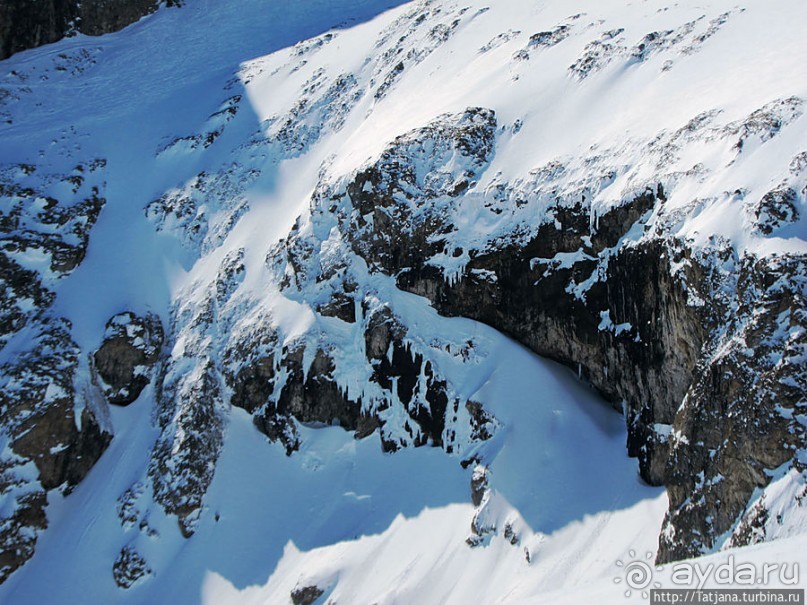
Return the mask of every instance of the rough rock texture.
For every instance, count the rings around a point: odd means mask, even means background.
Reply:
[[[305,156],[318,141],[341,130],[354,109],[371,112],[386,103],[421,62],[486,9],[448,8],[427,2],[408,9],[382,31],[371,55],[353,74],[311,69],[292,104],[243,131],[250,113],[242,88],[268,68],[289,80],[343,32],[336,30],[289,48],[290,63],[280,66],[261,59],[244,62],[196,131],[153,142],[158,159],[186,155],[190,171],[143,209],[156,231],[175,236],[196,281],[174,293],[165,335],[156,318],[123,313],[110,319],[101,347],[90,356],[76,346],[68,322],[54,314],[55,283],[82,263],[91,230],[104,206],[103,160],[80,162],[63,174],[41,175],[37,165],[18,164],[0,167],[0,348],[15,351],[0,363],[0,494],[7,503],[0,521],[0,582],[33,554],[37,533],[45,528],[48,490],[68,490],[85,476],[110,441],[106,403],[128,405],[154,379],[156,435],[148,470],[120,495],[118,515],[122,528],[158,536],[148,522],[151,499],[175,517],[185,538],[194,534],[214,474],[230,415],[248,413],[258,430],[292,454],[301,447],[301,426],[339,425],[359,438],[376,438],[384,451],[432,445],[475,467],[470,494],[476,510],[469,543],[480,545],[494,532],[486,467],[478,443],[492,437],[498,424],[479,403],[460,396],[440,363],[472,364],[478,353],[466,335],[424,335],[408,327],[402,290],[426,297],[440,313],[482,320],[536,351],[568,365],[626,415],[629,454],[637,457],[644,480],[668,487],[671,505],[660,537],[660,562],[764,539],[775,516],[764,499],[773,477],[806,471],[805,255],[765,252],[766,238],[799,239],[807,193],[807,152],[799,153],[760,192],[725,169],[775,139],[803,114],[803,99],[779,98],[731,122],[722,121],[719,106],[694,116],[677,130],[596,142],[516,174],[494,173],[501,142],[515,140],[535,111],[503,124],[493,110],[478,106],[439,117],[391,140],[380,154],[354,170],[350,158],[325,158],[307,210],[260,264],[249,251],[232,249],[229,235],[280,161]],[[525,33],[516,54],[492,52],[523,34],[512,29],[496,36],[478,52],[512,57],[510,76],[587,31],[561,72],[588,87],[608,65],[635,71],[661,53],[690,55],[721,29],[734,12],[640,35],[575,16]],[[0,0],[0,56],[75,32],[96,34],[117,29],[155,8],[153,0],[31,4]],[[72,79],[95,63],[99,47],[59,53],[41,72],[29,67],[7,74],[0,98],[11,110],[32,84],[63,72]],[[696,238],[679,227],[694,217],[730,207],[755,245],[721,238]],[[116,582],[126,589],[150,573],[149,565],[130,542],[112,566]],[[706,181],[725,183],[713,198],[680,200]],[[272,313],[291,309],[304,327],[292,329]],[[302,584],[297,599],[317,600],[321,589]],[[502,534],[515,546],[521,529],[503,523]],[[57,147],[79,135],[64,131]]]
[[[192,534],[220,451],[230,404],[249,413],[258,429],[291,454],[300,447],[298,424],[338,424],[361,438],[377,432],[384,450],[431,444],[461,456],[464,466],[478,461],[458,444],[489,439],[497,424],[478,403],[457,398],[430,357],[431,344],[412,340],[403,322],[370,285],[368,274],[393,277],[400,289],[427,297],[440,313],[478,319],[509,334],[538,353],[568,364],[626,415],[629,454],[637,457],[645,481],[669,487],[671,503],[660,540],[660,562],[707,552],[736,530],[739,541],[759,514],[750,503],[755,492],[768,486],[771,470],[797,461],[806,444],[798,419],[805,393],[802,340],[805,258],[796,256],[755,256],[716,236],[699,244],[676,234],[676,226],[712,202],[697,199],[683,207],[667,208],[678,183],[706,178],[708,170],[699,164],[684,172],[668,172],[688,144],[714,145],[737,157],[749,145],[765,144],[801,114],[801,99],[776,100],[739,120],[719,125],[716,111],[695,116],[678,130],[612,149],[593,149],[585,159],[555,158],[514,182],[501,182],[495,174],[484,193],[476,185],[492,164],[500,132],[518,132],[520,125],[500,126],[493,110],[478,107],[436,117],[432,122],[392,140],[378,157],[352,173],[332,175],[324,165],[308,211],[265,259],[275,288],[313,313],[308,333],[291,338],[281,332],[263,304],[239,292],[244,276],[243,250],[229,252],[212,282],[196,283],[180,295],[171,320],[171,353],[158,382],[158,423],[162,432],[154,450],[150,474],[157,502],[178,517],[184,535]],[[169,193],[146,209],[158,229],[174,224],[178,241],[199,254],[216,247],[243,210],[243,182],[234,177],[255,178],[247,167],[234,163],[215,175],[203,174],[185,190]],[[806,162],[794,157],[788,177],[759,200],[747,199],[741,188],[724,194],[737,202],[760,237],[782,230],[798,220]],[[300,105],[296,114],[269,121],[269,139],[249,145],[258,150],[270,145],[292,158],[320,135],[305,129],[302,115],[335,117],[325,109],[344,98],[327,92],[319,104]],[[491,229],[475,240],[463,231],[468,208],[490,219]],[[618,43],[620,32],[610,32],[580,65],[579,78],[599,66],[601,46]],[[675,33],[659,32],[634,50],[639,61],[665,40],[674,44]],[[215,226],[197,209],[221,209],[231,217]],[[619,177],[627,183],[617,199],[601,199]],[[642,149],[643,166],[637,168],[631,155]],[[463,356],[474,354],[471,341],[459,347]],[[316,78],[308,84],[312,91],[327,90]],[[353,334],[346,342],[334,334]]]
[[[364,310],[360,327],[364,333],[365,357],[361,362],[368,368],[368,388],[364,389],[365,397],[351,397],[348,387],[340,384],[335,375],[336,368],[335,351],[316,347],[310,355],[311,345],[302,342],[277,349],[277,337],[269,327],[263,327],[263,338],[251,342],[253,351],[268,346],[275,347],[272,356],[252,352],[238,359],[237,371],[227,375],[228,384],[232,390],[231,404],[252,414],[255,425],[273,441],[281,441],[289,455],[300,447],[295,422],[316,425],[338,425],[353,432],[357,438],[364,438],[378,430],[383,449],[391,453],[402,447],[430,445],[445,448],[448,453],[454,453],[456,433],[446,430],[448,412],[457,413],[461,401],[451,397],[448,385],[438,377],[432,364],[407,341],[407,330],[387,306]],[[473,402],[466,402],[466,411],[474,440],[488,440],[494,431],[495,421]],[[394,406],[401,406],[405,414],[403,427],[386,424]],[[241,351],[250,351],[249,345],[235,345]],[[405,435],[396,433],[402,427]]]
[[[108,402],[115,405],[128,405],[136,399],[150,380],[151,369],[158,360],[164,338],[162,326],[158,317],[150,314],[143,318],[137,316],[130,312],[124,312],[113,317],[107,322],[103,343],[93,356],[94,366],[101,381],[103,390]]]
[[[154,498],[168,512],[177,516],[180,529],[185,536],[192,536],[200,511],[202,498],[211,482],[222,445],[226,416],[228,408],[224,398],[222,372],[215,350],[218,342],[226,341],[227,325],[217,319],[225,314],[234,292],[243,278],[243,250],[238,250],[226,258],[212,282],[193,284],[173,310],[171,320],[172,332],[169,339],[171,353],[164,362],[156,383],[156,421],[161,432],[153,449],[149,472],[154,488]]]
[[[113,577],[117,585],[124,589],[130,588],[139,581],[149,576],[153,573],[147,562],[139,552],[130,546],[125,546],[120,552],[113,565]]]
[[[315,585],[311,585],[312,586],[297,587],[290,593],[291,601],[294,605],[312,605],[324,594],[324,590]]]
[[[797,455],[807,442],[807,428],[799,419],[806,406],[807,381],[804,364],[807,347],[807,298],[807,257],[776,257],[769,259],[744,258],[739,268],[736,305],[738,321],[727,330],[732,339],[700,365],[685,400],[675,417],[671,451],[664,476],[670,499],[670,506],[660,544],[663,561],[692,556],[700,547],[709,546],[708,537],[728,531],[740,519],[732,539],[734,545],[750,544],[753,536],[748,527],[764,524],[761,518],[768,514],[761,504],[748,508],[749,497],[758,489],[767,486],[775,469],[792,463],[797,470],[806,470]],[[686,528],[688,533],[681,537],[679,528]]]
[[[104,183],[99,180],[107,163],[102,158],[88,162],[78,163],[69,174],[44,174],[33,165],[19,164],[0,166],[0,199],[4,200],[0,212],[0,269],[0,349],[15,334],[21,331],[31,320],[36,318],[53,303],[55,295],[48,286],[61,276],[69,273],[81,263],[85,254],[90,232],[106,202],[101,193]]]
[[[111,436],[91,391],[77,391],[73,383],[78,370],[80,351],[70,337],[68,323],[52,321],[48,329],[36,336],[36,347],[20,357],[15,365],[0,366],[0,415],[3,419],[3,439],[7,446],[0,461],[3,469],[1,483],[4,496],[17,497],[17,507],[11,509],[11,516],[3,518],[0,528],[0,542],[7,546],[0,574],[2,580],[32,555],[37,536],[36,530],[46,527],[44,512],[47,491],[57,489],[67,492],[82,480],[102,454],[111,440]],[[77,410],[77,403],[84,405]]]
[[[769,484],[772,469],[799,461],[796,453],[807,448],[804,426],[798,419],[805,402],[804,303],[807,257],[738,253],[730,241],[712,237],[704,246],[674,235],[672,227],[686,216],[680,209],[668,212],[664,207],[677,182],[696,174],[664,173],[664,166],[689,142],[733,143],[733,153],[742,154],[744,141],[766,142],[800,115],[801,99],[776,100],[735,123],[713,127],[714,114],[698,116],[680,130],[645,143],[649,162],[657,162],[658,179],[636,183],[618,200],[596,209],[591,200],[623,170],[617,154],[601,153],[582,161],[586,171],[576,182],[561,158],[533,171],[523,183],[502,184],[482,196],[474,192],[475,180],[484,172],[494,153],[497,127],[494,112],[480,108],[438,117],[429,125],[398,137],[374,161],[345,178],[321,183],[312,200],[312,220],[335,224],[350,247],[372,270],[395,276],[399,288],[427,297],[442,314],[472,317],[506,332],[536,352],[568,364],[626,415],[629,454],[638,457],[644,480],[670,488],[670,508],[660,540],[659,562],[706,553],[739,526],[754,491]],[[796,157],[790,179],[748,209],[763,235],[796,220],[803,168]],[[482,203],[495,216],[526,216],[467,248],[450,242],[463,240],[460,215],[470,203]],[[297,287],[306,282],[305,259],[319,244],[293,236],[286,252]],[[398,358],[399,390],[411,370]],[[367,351],[387,349],[370,338]],[[707,202],[694,200],[693,212]],[[558,189],[564,178],[572,185]]]
[[[90,231],[106,201],[101,196],[103,159],[77,165],[70,174],[42,174],[31,164],[0,167],[0,196],[4,201],[0,214],[0,260],[3,309],[0,313],[0,351],[16,340],[18,351],[0,363],[0,445],[0,492],[8,504],[0,515],[0,582],[33,555],[38,533],[47,527],[45,512],[48,491],[57,489],[65,493],[81,482],[112,440],[102,401],[94,388],[79,379],[84,362],[82,352],[71,337],[71,323],[50,311],[56,296],[53,291],[56,280],[72,271],[84,258]]]
[[[157,9],[160,3],[154,0],[48,0],[33,2],[22,0],[1,0],[0,5],[0,60],[20,51],[57,41],[65,37],[79,33],[95,36],[116,31],[134,22]],[[182,1],[174,0],[166,0],[166,6],[180,5]]]
[[[474,468],[471,480],[471,488],[472,502],[476,509],[471,524],[471,533],[466,542],[472,549],[487,544],[496,530],[495,522],[491,522],[488,518],[488,509],[491,499],[491,492],[489,488],[489,471],[486,466],[479,465]]]

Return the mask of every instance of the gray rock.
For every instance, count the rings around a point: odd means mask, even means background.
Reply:
[[[290,594],[291,600],[294,605],[312,605],[324,594],[324,590],[315,585],[311,585],[312,586],[296,587]]]
[[[133,547],[129,545],[122,548],[112,567],[113,578],[119,587],[125,589],[129,589],[139,581],[152,575],[153,573],[147,562],[141,554]]]
[[[159,319],[156,315],[150,314],[141,318],[130,312],[125,312],[112,317],[106,325],[103,343],[93,356],[94,365],[107,401],[111,404],[125,406],[135,401],[145,387],[150,382],[152,370],[159,358],[164,338],[163,330]]]
[[[22,0],[1,0],[0,5],[0,60],[20,51],[58,41],[64,37],[79,33],[95,36],[116,31],[134,22],[157,9],[160,3],[155,0],[49,0],[33,3]],[[166,0],[166,6],[181,5],[181,0]]]

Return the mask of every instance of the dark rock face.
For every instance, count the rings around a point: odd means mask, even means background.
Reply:
[[[558,222],[544,225],[525,246],[514,246],[472,257],[467,269],[468,277],[452,284],[431,267],[412,267],[398,276],[399,287],[429,297],[441,313],[475,318],[506,332],[538,353],[569,364],[618,406],[625,400],[628,418],[630,455],[639,457],[643,477],[654,484],[662,484],[664,464],[653,455],[657,444],[652,427],[656,424],[669,424],[690,383],[704,339],[704,324],[697,308],[689,308],[682,280],[672,275],[671,262],[684,254],[674,242],[655,241],[625,249],[608,261],[603,277],[594,283],[582,298],[566,292],[569,284],[581,284],[599,270],[597,252],[618,241],[656,198],[650,190],[631,203],[600,218],[600,229],[593,235],[589,230],[589,218],[582,207],[558,207]],[[567,268],[553,268],[550,261],[559,253],[579,252],[581,259]],[[592,242],[588,247],[582,238]]]
[[[441,314],[474,318],[505,332],[538,353],[571,366],[626,414],[629,454],[638,457],[642,476],[648,483],[668,486],[671,506],[660,539],[659,562],[698,555],[714,547],[717,537],[749,524],[754,512],[745,510],[755,489],[769,484],[770,471],[786,463],[797,464],[794,453],[807,447],[804,428],[794,419],[804,404],[807,379],[801,358],[805,323],[804,302],[807,257],[738,255],[731,243],[715,238],[705,247],[666,234],[664,218],[649,224],[650,216],[662,214],[669,193],[659,181],[595,216],[586,189],[548,201],[544,219],[529,238],[515,232],[482,249],[445,249],[445,242],[456,227],[451,221],[452,198],[464,196],[491,158],[495,140],[496,117],[486,109],[469,109],[463,114],[438,118],[433,124],[395,139],[376,162],[356,172],[344,188],[354,210],[331,208],[340,215],[343,234],[371,268],[395,276],[399,288],[427,297]],[[773,137],[798,109],[798,102],[787,100],[759,110],[746,120],[716,131],[723,137]],[[763,234],[797,220],[795,190],[785,184],[764,197],[751,212]],[[468,166],[463,174],[441,172],[441,160],[450,149]],[[448,255],[466,259],[460,274],[447,277],[440,265]],[[399,388],[404,399],[407,377],[411,371],[398,351]],[[565,168],[561,163],[549,164],[538,175],[549,181]],[[371,335],[367,352],[385,349],[384,333]],[[503,192],[503,201],[520,206],[519,192]],[[432,165],[425,179],[415,166]],[[797,175],[804,168],[796,159],[790,171]],[[326,192],[329,200],[341,199],[339,190]],[[681,133],[700,128],[689,124]],[[429,158],[420,156],[428,145]]]
[[[161,432],[154,446],[148,472],[154,488],[154,498],[168,513],[176,515],[181,533],[187,537],[194,533],[203,497],[213,478],[216,461],[221,450],[228,406],[224,398],[224,379],[213,348],[217,340],[227,341],[223,333],[228,327],[219,325],[217,318],[229,302],[244,275],[243,250],[237,250],[225,258],[212,283],[192,285],[200,291],[199,299],[191,297],[176,304],[170,319],[171,331],[169,341],[173,352],[163,361],[156,383],[156,421]],[[231,351],[227,354],[231,357],[236,353]]]
[[[16,497],[18,505],[12,516],[4,519],[0,531],[0,542],[4,545],[0,582],[32,556],[38,532],[47,526],[44,509],[47,502],[47,492],[56,489],[68,492],[85,477],[111,441],[111,434],[103,427],[99,409],[87,397],[88,393],[76,393],[74,380],[78,367],[80,351],[69,336],[69,324],[63,321],[51,323],[49,328],[38,335],[36,347],[19,358],[16,364],[0,367],[0,415],[3,419],[4,431],[9,437],[10,455],[0,459],[0,488],[5,496]],[[85,405],[76,419],[76,402],[83,401]],[[31,469],[39,476],[34,483],[29,479]]]
[[[469,108],[394,139],[376,161],[339,180],[321,179],[311,199],[311,217],[297,221],[288,237],[272,249],[265,261],[285,297],[309,304],[316,321],[336,322],[358,332],[360,352],[348,364],[368,369],[360,388],[351,387],[339,373],[345,354],[317,329],[290,340],[276,332],[271,317],[236,294],[244,272],[241,252],[228,255],[213,283],[194,285],[194,301],[178,305],[173,318],[174,341],[183,343],[172,355],[159,382],[161,438],[156,446],[151,471],[156,500],[178,516],[185,535],[191,534],[219,452],[229,403],[250,413],[257,428],[291,454],[301,446],[297,424],[338,424],[361,439],[377,431],[385,451],[429,444],[456,452],[455,422],[469,422],[473,441],[489,439],[497,425],[479,403],[456,398],[421,344],[413,343],[403,322],[362,281],[363,270],[392,276],[400,289],[426,297],[441,314],[474,318],[505,332],[538,353],[569,365],[626,415],[629,454],[638,458],[643,479],[669,488],[670,508],[660,539],[660,562],[700,554],[715,547],[717,538],[737,532],[734,542],[750,539],[764,514],[746,509],[755,490],[768,484],[771,469],[797,461],[793,454],[806,448],[804,430],[796,424],[807,381],[801,359],[805,263],[804,257],[738,254],[731,242],[716,237],[698,247],[667,228],[688,208],[665,212],[679,174],[633,186],[623,198],[596,212],[591,198],[617,175],[599,156],[583,161],[602,171],[560,195],[552,185],[568,168],[559,159],[535,170],[522,188],[495,182],[489,193],[476,192],[476,182],[492,163],[499,126],[491,109]],[[452,211],[481,199],[495,216],[535,204],[540,213],[539,224],[517,223],[486,243],[466,249],[448,244],[458,227]],[[743,121],[705,131],[707,137],[773,137],[794,114],[793,103],[773,103]],[[711,118],[704,114],[673,134],[647,144],[662,165],[683,143],[708,127]],[[765,198],[765,208],[797,190],[787,181]],[[790,170],[798,179],[806,163],[796,157]],[[325,247],[317,234],[338,233]],[[786,224],[798,218],[769,210]],[[482,516],[476,537],[487,535]],[[183,441],[178,454],[172,456],[177,436]],[[753,220],[763,217],[746,205]],[[226,342],[221,357],[213,347]]]
[[[788,187],[783,187],[769,191],[754,207],[755,226],[762,234],[769,235],[783,226],[796,222],[799,217],[797,206],[798,193],[792,188]]]
[[[472,503],[476,507],[481,506],[484,497],[488,489],[488,473],[486,467],[475,467],[472,477],[471,484]]]
[[[407,330],[387,306],[374,309],[364,308],[363,319],[366,362],[370,370],[369,383],[380,388],[381,400],[374,403],[351,397],[335,378],[334,352],[319,348],[310,356],[304,343],[276,349],[273,356],[245,356],[237,371],[227,375],[228,385],[232,390],[231,404],[252,413],[256,427],[273,441],[280,441],[289,455],[300,447],[295,422],[317,425],[338,425],[354,433],[357,438],[365,438],[378,430],[384,451],[393,452],[411,443],[415,447],[429,445],[445,448],[448,453],[454,452],[455,433],[446,430],[448,412],[457,413],[461,402],[450,396],[446,382],[439,377],[431,362],[406,342]],[[474,402],[467,402],[466,407],[472,427],[472,439],[489,440],[495,429],[495,420]],[[393,436],[394,429],[386,426],[384,414],[393,405],[402,405],[408,418],[403,427],[404,436]],[[258,350],[267,345],[276,347],[277,339],[273,335],[259,340]]]
[[[0,331],[0,350],[14,334],[19,332],[53,303],[55,295],[48,285],[59,277],[71,273],[83,260],[89,240],[89,234],[106,202],[100,192],[104,184],[98,180],[103,174],[106,163],[102,158],[77,164],[68,174],[44,174],[33,165],[21,164],[0,166],[0,197],[4,202],[0,212]],[[31,256],[42,259],[32,262]]]
[[[384,152],[378,162],[358,173],[346,189],[357,215],[353,227],[359,236],[352,240],[353,249],[371,265],[392,273],[408,267],[420,266],[441,249],[441,244],[428,238],[437,231],[440,224],[439,205],[421,213],[417,207],[445,195],[453,199],[465,192],[492,159],[494,151],[496,124],[495,112],[484,108],[470,108],[456,116],[442,116],[429,126],[398,137]],[[424,173],[421,167],[424,162],[445,161],[453,152],[458,154],[465,169],[461,171],[446,171],[436,170]],[[429,147],[430,142],[437,145],[437,149]]]
[[[165,384],[161,396],[163,406],[157,419],[164,433],[155,445],[148,473],[153,481],[155,500],[163,506],[168,513],[176,515],[181,532],[186,537],[193,535],[203,496],[213,478],[215,463],[221,450],[224,427],[224,420],[219,408],[222,404],[221,386],[213,364],[209,360],[182,381]],[[181,436],[181,444],[176,450],[172,439],[174,435]]]
[[[317,350],[307,371],[304,371],[303,362],[304,349],[299,348],[285,353],[281,367],[285,374],[285,384],[279,395],[276,405],[277,413],[287,416],[293,416],[301,422],[312,423],[337,424],[349,430],[355,430],[360,410],[360,404],[349,399],[340,390],[333,377],[335,367],[332,359],[323,350]]]
[[[150,380],[150,371],[158,359],[163,342],[163,331],[159,318],[151,314],[142,319],[129,311],[115,316],[107,322],[103,345],[93,354],[94,366],[101,380],[105,396],[110,404],[125,406],[135,401]]]
[[[471,532],[465,543],[473,549],[489,543],[491,537],[496,531],[496,524],[488,516],[488,508],[491,498],[491,493],[489,487],[489,472],[486,466],[479,465],[474,468],[471,481],[471,489],[472,501],[476,509],[470,528]],[[510,529],[507,539],[512,539],[512,528],[508,525]]]
[[[324,590],[314,585],[310,586],[298,587],[293,590],[290,595],[292,603],[295,605],[312,605],[324,594]]]
[[[770,483],[770,471],[792,462],[796,469],[804,471],[803,463],[793,456],[807,444],[807,430],[797,417],[804,408],[807,383],[803,361],[807,343],[804,327],[807,323],[805,280],[807,276],[807,258],[786,256],[769,259],[744,258],[740,266],[736,312],[741,319],[727,329],[734,336],[729,345],[714,353],[707,363],[700,364],[686,401],[678,411],[673,425],[676,431],[665,473],[670,505],[660,543],[660,560],[667,561],[689,557],[711,546],[710,536],[728,531],[738,524],[730,542],[735,546],[752,543],[754,528],[763,524],[767,511],[763,506],[747,507],[751,494]],[[680,528],[687,528],[686,540],[682,540]]]
[[[471,275],[451,285],[427,267],[402,273],[398,282],[402,287],[429,297],[443,314],[469,316],[501,329],[539,353],[570,365],[626,413],[629,455],[638,457],[642,476],[648,482],[669,487],[670,508],[660,542],[659,561],[664,562],[694,556],[712,547],[714,538],[734,528],[755,489],[767,485],[771,477],[765,473],[793,459],[793,453],[807,444],[804,427],[792,418],[803,405],[807,384],[798,357],[803,346],[805,320],[803,279],[807,276],[807,258],[782,257],[773,261],[733,258],[730,249],[715,248],[714,256],[702,258],[675,240],[652,240],[610,257],[602,280],[593,285],[583,301],[567,294],[567,285],[588,277],[595,268],[588,260],[546,276],[529,267],[527,249],[502,250],[473,259],[469,265]],[[719,293],[732,278],[719,275],[714,266],[737,263],[740,277],[735,296],[725,299]],[[495,272],[497,280],[477,280],[472,277],[474,268]],[[716,357],[714,351],[722,339],[733,339],[733,347]],[[750,326],[732,325],[731,311],[751,320]],[[783,332],[793,334],[790,340],[776,339]],[[683,262],[685,267],[676,274],[675,267]],[[785,359],[772,363],[782,352]]]
[[[160,4],[154,0],[84,0],[80,2],[73,0],[47,0],[39,2],[27,2],[23,0],[1,0],[0,5],[0,60],[17,52],[57,41],[65,37],[79,33],[95,36],[116,31],[155,11]],[[167,0],[166,5],[173,6],[182,4],[177,0]]]
[[[569,248],[565,241],[574,232],[562,223],[560,232],[542,228],[538,236],[524,247],[511,248],[478,256],[469,263],[470,277],[451,285],[426,266],[422,271],[410,270],[399,276],[400,287],[429,297],[441,313],[475,318],[512,335],[538,353],[569,364],[619,407],[623,399],[627,404],[630,455],[639,457],[644,478],[659,485],[664,477],[653,455],[652,426],[658,423],[669,424],[690,383],[704,338],[704,328],[698,310],[687,306],[687,294],[680,280],[671,274],[671,260],[683,254],[675,244],[658,241],[624,250],[620,255],[610,258],[603,279],[593,284],[583,299],[567,293],[568,284],[583,282],[599,269],[579,238],[577,244],[590,256],[566,269],[547,270],[546,265],[529,261],[537,257],[549,259]],[[494,273],[496,280],[474,278],[474,269]]]
[[[0,534],[0,581],[5,581],[11,573],[20,567],[35,554],[36,536],[25,535],[31,532],[35,534],[47,529],[47,520],[45,510],[47,503],[47,496],[44,491],[38,490],[23,494],[19,493],[23,487],[22,482],[11,475],[15,469],[12,463],[4,461],[2,472],[0,476],[0,489],[4,495],[17,492],[16,497],[17,507],[13,514],[6,516]]]
[[[35,165],[0,166],[0,197],[3,201],[0,219],[0,353],[15,339],[19,349],[0,363],[0,436],[8,445],[0,460],[0,492],[10,505],[0,518],[0,583],[33,555],[38,533],[47,527],[45,508],[49,490],[68,492],[83,479],[104,452],[111,439],[103,401],[95,388],[80,381],[85,359],[72,337],[70,322],[52,314],[55,281],[70,273],[84,258],[90,232],[106,202],[102,196],[104,159],[78,163],[70,174],[42,174]]]
[[[140,580],[149,576],[153,573],[147,562],[139,552],[130,546],[125,546],[120,552],[113,565],[113,577],[117,585],[124,589],[130,588]]]

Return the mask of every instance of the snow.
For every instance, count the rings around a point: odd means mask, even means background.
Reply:
[[[93,230],[85,262],[57,284],[56,312],[73,322],[73,337],[85,352],[97,347],[109,318],[125,310],[157,313],[167,326],[173,308],[197,314],[227,254],[243,249],[245,272],[220,312],[244,323],[216,327],[229,336],[265,320],[278,330],[282,345],[321,338],[336,351],[338,384],[371,399],[360,331],[312,312],[316,299],[282,293],[266,258],[300,217],[301,230],[321,228],[318,261],[338,263],[344,242],[310,216],[312,192],[323,178],[339,182],[380,155],[391,140],[443,114],[477,106],[497,111],[497,150],[458,203],[440,197],[457,229],[445,239],[445,253],[432,259],[450,280],[462,275],[472,250],[483,250],[502,238],[533,233],[557,197],[574,200],[584,194],[598,217],[644,189],[659,167],[676,185],[662,216],[643,216],[643,222],[669,221],[671,234],[707,246],[712,236],[724,236],[738,250],[763,254],[805,251],[805,199],[799,198],[800,221],[768,238],[751,232],[737,189],[754,201],[786,179],[805,184],[786,169],[807,141],[807,117],[796,116],[765,144],[752,135],[738,156],[724,129],[777,99],[807,96],[804,2],[777,0],[776,8],[724,0],[668,2],[653,0],[629,8],[617,0],[527,3],[517,0],[441,2],[420,31],[412,23],[433,5],[382,0],[276,2],[187,0],[183,9],[163,10],[118,33],[100,38],[79,36],[2,61],[0,86],[13,94],[0,108],[12,121],[0,127],[0,162],[32,162],[66,174],[81,158],[106,157],[106,206]],[[477,446],[464,434],[453,458],[438,448],[407,449],[385,456],[375,436],[359,441],[338,427],[301,427],[302,451],[290,457],[262,436],[241,409],[230,410],[221,452],[194,536],[187,540],[142,485],[155,439],[153,387],[128,408],[110,410],[115,437],[108,451],[71,495],[50,497],[49,529],[40,535],[35,557],[0,588],[0,603],[47,603],[58,593],[60,603],[286,603],[293,588],[316,584],[335,602],[422,603],[624,603],[612,580],[615,561],[629,550],[654,552],[667,501],[663,491],[643,485],[626,453],[623,420],[568,370],[536,357],[480,323],[439,317],[422,299],[398,292],[390,280],[365,269],[362,283],[406,322],[410,339],[440,367],[456,397],[480,402],[499,424],[492,440]],[[471,470],[458,463],[474,454],[489,467],[491,491],[481,515],[497,531],[479,548],[466,544],[476,511],[470,501]],[[805,519],[790,512],[774,543],[740,551],[755,561],[794,558],[805,564]],[[155,573],[126,592],[115,586],[110,569],[122,547],[135,544]],[[192,376],[197,348],[216,357],[208,334],[196,341],[182,332],[173,344],[178,374]],[[416,165],[420,184],[451,185],[466,167],[445,156],[437,176]],[[585,75],[568,70],[586,53],[597,59],[595,40],[615,45],[607,63]],[[191,216],[145,212],[160,198],[193,200]],[[785,473],[768,492],[783,512],[800,486]],[[707,110],[715,112],[706,125],[664,157],[677,132]],[[524,206],[495,214],[498,185],[524,195]],[[650,31],[681,32],[650,48],[638,60],[633,50]],[[134,525],[119,520],[120,495],[136,486]],[[565,26],[569,36],[550,46],[530,43],[532,35]],[[407,65],[381,97],[375,94],[397,61],[399,47]],[[579,251],[530,262],[565,267],[587,256]],[[603,312],[600,330],[631,331]],[[574,290],[580,298],[599,277],[597,270]],[[69,76],[54,66],[66,60],[79,72]],[[503,536],[508,523],[518,535],[516,546]],[[334,85],[344,73],[356,78],[343,89]],[[443,38],[430,35],[433,23],[445,26]],[[28,250],[28,262],[41,263],[37,250]],[[643,237],[641,224],[626,239]]]
[[[153,505],[143,517],[159,534],[159,539],[138,537],[138,529],[118,525],[115,499],[136,480],[152,433],[142,399],[126,409],[113,409],[116,437],[107,453],[75,492],[50,508],[51,529],[40,537],[37,556],[0,589],[8,603],[41,603],[56,585],[62,602],[141,602],[156,598],[182,603],[282,602],[297,583],[333,584],[333,599],[357,602],[466,602],[477,594],[485,602],[498,600],[503,586],[515,590],[508,602],[517,602],[532,591],[566,588],[610,570],[614,557],[627,548],[653,549],[667,500],[662,491],[642,485],[633,462],[623,454],[624,432],[621,419],[565,369],[542,360],[485,327],[459,318],[446,331],[477,334],[491,349],[483,364],[458,377],[466,394],[483,403],[506,428],[479,453],[490,462],[494,525],[513,524],[519,535],[518,547],[497,534],[488,546],[472,549],[465,542],[474,513],[470,498],[470,473],[437,448],[406,449],[385,456],[374,438],[358,441],[339,428],[302,428],[304,448],[288,458],[280,446],[267,444],[243,411],[233,410],[224,448],[197,533],[188,541],[180,537],[176,524]],[[159,573],[130,591],[116,590],[109,573],[115,547],[133,541]],[[63,552],[71,552],[71,566],[62,563]],[[46,573],[47,583],[29,581]],[[531,563],[526,562],[524,548],[529,548]]]

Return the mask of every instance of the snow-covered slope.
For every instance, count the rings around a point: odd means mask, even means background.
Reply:
[[[560,1],[296,2],[187,0],[181,9],[159,12],[114,35],[70,39],[0,61],[0,178],[3,279],[0,349],[3,423],[0,486],[0,601],[11,603],[221,602],[623,602],[614,564],[632,550],[666,561],[766,540],[783,540],[748,552],[753,561],[804,553],[806,448],[805,209],[807,190],[805,3]]]

